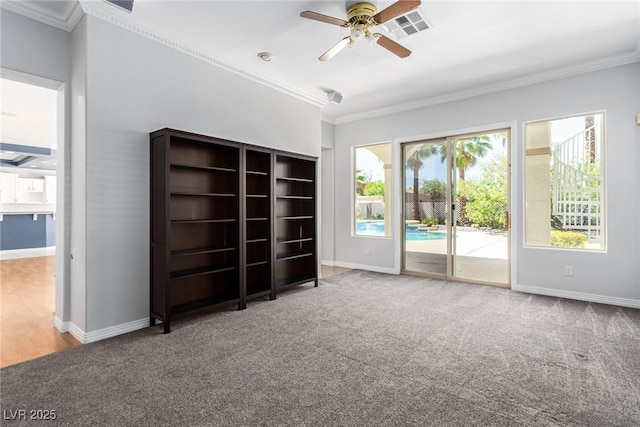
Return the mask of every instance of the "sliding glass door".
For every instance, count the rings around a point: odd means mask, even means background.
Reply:
[[[447,275],[447,261],[449,241],[446,217],[448,212],[448,200],[447,189],[449,185],[449,167],[447,159],[447,141],[443,139],[404,144],[402,152],[405,172],[404,199],[403,205],[405,209],[403,221],[404,232],[403,236],[404,270],[442,275]]]
[[[508,286],[510,265],[509,254],[509,130],[497,130],[491,132],[412,142],[403,144],[402,151],[404,170],[403,218],[404,228],[402,248],[403,271],[408,273]]]

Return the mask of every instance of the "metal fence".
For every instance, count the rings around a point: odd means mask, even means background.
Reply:
[[[419,202],[420,217],[421,221],[424,217],[437,218],[439,224],[445,224],[446,212],[446,201],[432,201],[428,202]],[[360,202],[356,204],[356,217],[363,219],[383,219],[385,210],[383,202]],[[405,207],[405,220],[413,220],[413,201],[407,201]],[[458,205],[455,214],[456,222],[460,218]]]
[[[445,224],[447,203],[444,201],[431,201],[427,202],[419,202],[420,219],[428,217],[433,218],[437,218],[439,224]],[[414,203],[411,201],[407,201],[405,207],[405,220],[413,220],[413,209]],[[455,218],[457,222],[460,218],[459,205],[456,205]]]

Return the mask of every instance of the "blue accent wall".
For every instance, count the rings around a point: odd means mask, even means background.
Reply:
[[[0,223],[0,250],[36,248],[46,247],[55,245],[55,221],[52,214],[39,214],[34,222],[32,214],[4,214],[3,219]]]

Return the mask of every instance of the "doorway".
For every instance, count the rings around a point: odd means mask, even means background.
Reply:
[[[0,326],[0,368],[78,345],[78,341],[68,333],[63,333],[54,320],[64,318],[62,301],[66,298],[64,287],[64,255],[60,253],[64,247],[64,208],[58,201],[64,201],[64,175],[64,128],[65,104],[64,87],[62,83],[3,68],[0,83],[2,95],[2,114],[0,122],[0,266],[2,273],[0,288],[1,307]]]
[[[401,149],[403,169],[402,262],[402,269],[404,273],[510,287],[510,238],[509,179],[510,129],[498,129],[484,132],[402,143]]]

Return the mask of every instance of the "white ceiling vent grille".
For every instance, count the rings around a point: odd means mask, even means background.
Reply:
[[[397,40],[425,30],[430,28],[431,24],[427,20],[419,8],[406,14],[389,21],[384,24],[385,29],[391,33]]]
[[[116,6],[128,12],[132,12],[133,8],[133,5],[135,0],[103,0],[106,2]]]

